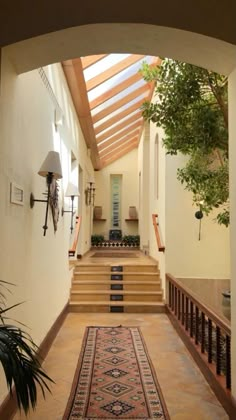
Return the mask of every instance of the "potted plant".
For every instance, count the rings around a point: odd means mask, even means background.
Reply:
[[[0,280],[0,361],[2,365],[8,388],[11,394],[14,385],[18,407],[21,409],[27,414],[30,408],[30,407],[35,408],[37,401],[37,386],[39,386],[44,396],[45,396],[45,390],[50,391],[47,381],[53,382],[41,367],[40,359],[37,355],[38,347],[33,341],[30,335],[22,329],[10,323],[6,313],[11,309],[19,305],[19,303],[6,308],[5,303],[5,292],[8,291],[8,286],[13,284]]]
[[[92,246],[98,246],[102,244],[103,241],[104,243],[104,237],[103,235],[95,234],[91,236],[91,242]]]

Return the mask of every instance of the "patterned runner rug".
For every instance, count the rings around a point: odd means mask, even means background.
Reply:
[[[82,348],[72,387],[71,393],[63,419],[68,420],[83,419],[88,420],[99,419],[110,420],[114,419],[133,420],[169,419],[169,417],[154,370],[151,364],[143,338],[138,327],[123,327],[87,327]]]

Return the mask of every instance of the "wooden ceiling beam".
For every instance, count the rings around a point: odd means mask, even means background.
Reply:
[[[120,158],[127,154],[131,151],[137,148],[137,144],[133,144],[131,145],[120,152],[115,154],[114,156],[109,158],[110,159],[105,159],[101,160],[102,168],[103,168],[109,165]]]
[[[102,134],[96,137],[98,143],[107,139],[116,133],[117,133],[131,124],[138,121],[139,119],[140,124],[141,124],[143,117],[142,118],[142,113],[140,110],[139,112],[126,119],[120,123],[112,127],[108,130],[106,131]]]
[[[87,146],[91,151],[91,159],[94,169],[100,169],[101,166],[94,130],[88,99],[86,87],[81,60],[80,58],[77,59],[69,60],[62,63],[63,68],[64,72],[72,98],[79,120],[82,132]]]
[[[96,55],[81,57],[81,59],[83,70],[84,70],[92,65],[96,63],[107,56],[107,54],[103,54],[99,55]]]
[[[132,131],[133,131],[138,128],[140,128],[142,124],[142,120],[134,123],[122,130],[116,134],[110,137],[109,138],[102,141],[101,139],[100,143],[98,140],[97,143],[98,145],[103,144],[104,144],[108,141],[112,140],[113,138],[113,141],[117,140],[122,137],[123,137]]]
[[[122,119],[136,111],[139,112],[140,110],[140,108],[143,103],[143,99],[139,101],[127,108],[123,111],[117,114],[113,117],[108,119],[103,123],[99,125],[95,128],[95,134],[96,136],[107,128],[111,126],[117,122],[122,120]]]
[[[101,111],[95,114],[92,118],[94,124],[104,118],[108,115],[125,105],[131,101],[137,98],[145,93],[151,89],[153,82],[150,82],[140,87],[129,94],[125,96],[121,99],[115,102],[111,105],[105,108]]]
[[[98,147],[99,153],[103,151],[108,146],[112,144],[116,141],[122,139],[130,140],[134,138],[135,137],[139,137],[139,135],[140,129],[133,131],[125,136],[120,137],[112,140],[113,139],[108,140],[100,145]]]
[[[92,101],[90,101],[90,109],[92,110],[105,102],[129,87],[133,84],[134,84],[143,79],[142,73],[138,72],[126,79],[122,82],[118,84],[111,89],[105,92],[101,95],[96,98]],[[155,58],[152,63],[149,67],[152,68],[158,65],[160,59],[155,57]]]
[[[103,157],[109,154],[112,153],[118,148],[125,145],[129,144],[135,140],[136,141],[138,141],[138,136],[134,136],[134,134],[130,139],[124,138],[112,144],[105,149],[101,151],[100,155],[99,153],[100,159],[105,158]]]
[[[88,92],[103,83],[122,71],[129,67],[146,56],[142,55],[134,55],[132,54],[127,57],[96,76],[87,81],[86,85],[87,89]]]
[[[118,152],[122,150],[132,144],[138,144],[138,140],[137,137],[134,138],[126,142],[124,141],[117,142],[117,144],[113,144],[115,145],[109,147],[109,150],[105,150],[104,152],[100,154],[100,158],[103,159],[104,159],[109,156],[113,155]]]

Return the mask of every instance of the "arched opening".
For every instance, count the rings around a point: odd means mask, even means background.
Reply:
[[[116,52],[146,54],[167,56],[211,69],[228,75],[233,71],[236,66],[236,47],[226,42],[195,33],[177,29],[140,23],[109,23],[93,23],[93,24],[66,29],[26,40],[8,46],[3,49],[3,58],[5,54],[9,57],[15,68],[18,74],[20,74],[45,65],[81,56],[104,53],[112,53]],[[234,337],[234,348],[236,344]]]

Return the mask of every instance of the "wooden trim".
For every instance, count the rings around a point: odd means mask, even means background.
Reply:
[[[87,81],[86,85],[87,89],[88,92],[103,83],[122,71],[128,67],[129,67],[146,56],[142,55],[138,55],[132,54],[127,57],[96,76]]]
[[[137,98],[142,95],[146,92],[150,90],[153,84],[153,81],[149,83],[145,84],[124,97],[113,104],[107,107],[101,111],[95,114],[92,118],[94,124],[96,123],[118,109],[125,105],[129,102]],[[143,103],[145,99],[143,97]]]
[[[178,322],[168,306],[166,304],[166,310],[170,321],[184,343],[196,363],[207,381],[218,399],[225,410],[228,414],[230,419],[236,419],[236,404],[232,396],[230,391],[226,389],[222,383],[223,379],[222,377],[216,378],[213,366],[208,365],[206,354],[201,354],[200,346],[196,346],[193,339],[187,335],[183,326]]]
[[[98,146],[98,148],[99,152],[100,152],[106,148],[108,146],[112,144],[116,141],[121,139],[130,140],[139,135],[139,130],[134,130],[136,131],[133,131],[124,137],[124,134],[120,135],[120,134],[115,135],[117,136],[110,137],[112,138],[108,140],[102,144]]]
[[[120,131],[125,128],[128,128],[129,125],[134,122],[141,124],[142,120],[143,120],[142,113],[140,110],[139,112],[126,119],[120,123],[114,126],[110,129],[106,131],[95,139],[97,140],[97,143],[99,143],[107,139],[113,135],[114,134]]]
[[[103,167],[107,166],[116,160],[122,157],[127,154],[134,149],[137,148],[137,143],[132,145],[131,145],[118,153],[117,153],[112,157],[101,160],[102,164],[102,168]]]
[[[143,99],[141,99],[141,100],[132,105],[124,110],[125,111],[120,112],[114,116],[110,118],[103,123],[99,125],[95,128],[95,134],[96,136],[107,128],[120,121],[127,116],[128,116],[134,112],[140,111],[140,108],[143,103]]]
[[[100,155],[101,159],[105,156],[116,151],[116,149],[120,147],[131,143],[132,142],[137,141],[137,135],[136,137],[132,137],[132,138],[127,140],[127,138],[122,139],[118,141],[113,144],[112,144],[105,149],[101,151]]]
[[[155,234],[156,239],[158,247],[159,252],[163,252],[165,251],[165,247],[163,243],[162,242],[159,228],[159,224],[157,220],[158,215],[156,214],[152,214],[152,218]]]
[[[84,136],[86,144],[91,150],[91,159],[95,170],[96,169],[100,169],[100,161],[98,153],[93,123],[91,115],[86,87],[84,77],[81,59],[74,59],[62,63],[63,68],[68,85],[72,98],[79,120],[82,132]]]
[[[74,240],[72,246],[69,250],[68,252],[69,256],[74,256],[76,251],[80,229],[81,223],[81,216],[77,216],[76,219],[76,227],[75,231]]]
[[[48,332],[39,347],[37,354],[42,363],[46,357],[59,331],[63,324],[68,313],[69,303],[68,301]],[[18,408],[15,390],[13,386],[12,395],[8,394],[0,406],[0,419],[12,419],[16,412]]]
[[[84,70],[92,65],[96,63],[108,55],[106,54],[103,54],[99,55],[95,55],[83,57],[81,57],[81,59],[83,70]]]

